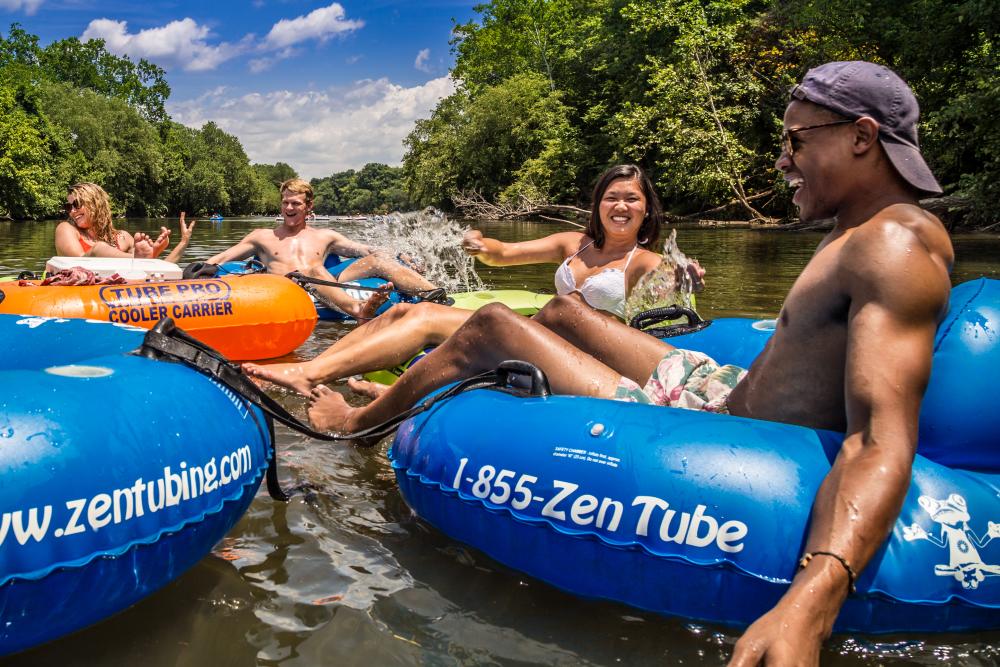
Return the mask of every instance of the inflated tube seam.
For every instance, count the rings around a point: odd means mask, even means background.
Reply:
[[[954,310],[954,315],[944,331],[938,339],[933,351],[934,353],[938,352],[940,348],[951,332],[952,329],[958,321],[961,314],[965,312],[971,302],[977,299],[986,286],[986,279],[981,277],[978,281],[978,288],[972,296],[959,308]]]

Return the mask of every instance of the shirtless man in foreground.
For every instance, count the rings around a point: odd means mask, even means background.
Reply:
[[[356,319],[369,319],[393,287],[409,293],[432,289],[434,285],[412,269],[379,252],[377,248],[351,240],[336,231],[311,227],[306,221],[313,208],[314,193],[310,184],[300,179],[291,179],[281,184],[282,210],[283,221],[277,228],[253,230],[237,244],[207,260],[208,263],[219,264],[256,255],[264,264],[269,272],[282,275],[295,271],[307,276],[334,282],[344,282],[369,277],[380,277],[390,282],[385,288],[364,301],[354,299],[342,288],[315,285],[316,292],[326,301]],[[324,267],[325,258],[332,252],[344,257],[361,257],[335,276]]]
[[[352,433],[396,414],[439,386],[494,368],[505,359],[529,360],[546,372],[554,392],[610,398],[666,403],[844,432],[843,446],[815,498],[805,552],[811,555],[777,605],[748,628],[734,649],[733,664],[816,664],[852,581],[883,542],[897,516],[908,487],[917,440],[919,407],[929,377],[935,328],[947,310],[953,249],[942,223],[917,205],[920,194],[941,192],[918,150],[916,126],[918,106],[907,85],[884,66],[856,62],[827,64],[811,70],[794,90],[784,116],[782,151],[776,165],[794,192],[802,221],[833,218],[837,221],[792,287],[781,310],[773,337],[746,374],[733,366],[719,367],[705,356],[678,349],[607,318],[597,318],[563,296],[545,317],[564,323],[557,333],[499,307],[487,307],[367,407],[349,408],[342,396],[322,386],[313,389],[309,417],[317,427]],[[691,368],[678,390],[662,381],[679,363]]]

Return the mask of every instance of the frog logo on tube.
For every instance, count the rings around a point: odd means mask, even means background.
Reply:
[[[109,321],[122,324],[154,323],[168,316],[181,323],[186,318],[233,315],[230,284],[220,280],[209,279],[194,281],[189,280],[168,283],[107,285],[100,288],[99,297],[109,309]]]
[[[1000,565],[986,564],[978,551],[1000,536],[1000,524],[988,520],[986,534],[980,537],[969,527],[970,516],[965,498],[952,492],[947,499],[939,500],[926,495],[919,496],[918,502],[935,523],[940,525],[940,537],[930,534],[917,523],[903,527],[903,537],[905,541],[926,540],[940,548],[949,550],[949,563],[936,565],[934,569],[936,575],[954,577],[965,589],[976,589],[986,576],[1000,576]]]

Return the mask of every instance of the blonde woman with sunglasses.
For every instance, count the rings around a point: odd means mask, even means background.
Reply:
[[[164,226],[155,239],[142,232],[137,232],[134,237],[126,231],[114,228],[108,195],[101,186],[94,183],[85,182],[73,185],[68,190],[65,210],[68,218],[57,226],[55,234],[56,255],[70,257],[124,257],[157,258],[169,245],[170,231]],[[180,215],[181,239],[164,260],[175,263],[180,259],[189,243],[195,222],[186,225],[183,211]]]

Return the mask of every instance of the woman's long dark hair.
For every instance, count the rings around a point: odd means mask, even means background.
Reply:
[[[638,181],[646,199],[646,215],[638,233],[638,243],[642,248],[651,249],[659,238],[663,217],[662,205],[649,178],[639,166],[632,164],[623,164],[611,167],[602,174],[594,188],[589,221],[586,233],[594,239],[594,247],[602,248],[605,238],[604,230],[600,220],[600,203],[606,191],[612,182],[618,179],[626,179]]]

